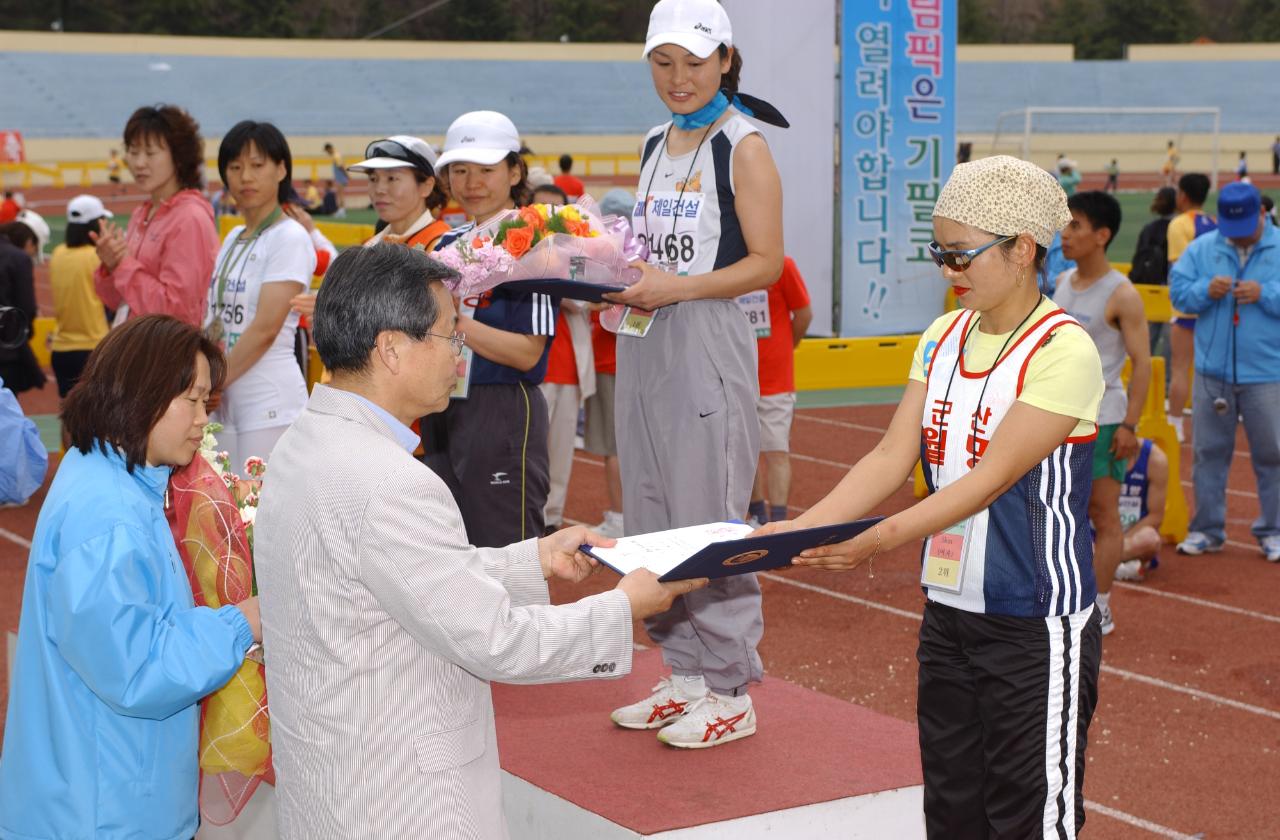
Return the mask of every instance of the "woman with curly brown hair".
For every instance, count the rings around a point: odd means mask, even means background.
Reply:
[[[206,297],[219,245],[212,207],[200,192],[200,171],[204,154],[198,123],[184,110],[174,105],[140,107],[129,119],[123,133],[126,163],[137,185],[150,195],[132,214],[126,232],[107,220],[95,238],[101,265],[95,276],[95,288],[106,307],[116,310],[115,324],[145,314],[168,314],[194,326],[200,326],[206,309]]]

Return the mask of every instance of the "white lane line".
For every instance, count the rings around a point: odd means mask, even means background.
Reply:
[[[1203,835],[1189,835],[1113,808],[1087,799],[1084,804],[1086,809],[1160,836],[1180,840],[1201,840]]]
[[[1257,498],[1256,492],[1236,490],[1227,487],[1226,494],[1248,498]],[[1194,488],[1194,482],[1189,480],[1181,480],[1181,486],[1189,488]]]
[[[32,543],[28,540],[20,535],[0,527],[0,536],[27,549],[32,548]]]
[[[1213,694],[1167,681],[1103,664],[1100,669],[1106,673],[1130,680],[1165,689],[1264,717],[1280,720],[1280,712]],[[783,576],[771,573],[761,573],[760,576],[770,580],[810,591],[840,600],[858,604],[915,620],[921,620],[921,613],[901,609],[804,582],[790,580]]]
[[[763,572],[758,573],[758,577],[831,597],[837,599],[886,612],[902,617],[918,621],[922,618],[921,613],[902,609],[874,601],[847,594],[804,582],[790,579],[783,574]]]
[[[1149,588],[1128,582],[1116,581],[1114,585],[1125,589],[1129,589],[1147,594],[1180,601],[1275,623],[1280,623],[1280,616],[1276,616],[1191,596]]]
[[[1280,720],[1280,712],[1235,700],[1145,675],[1102,664],[1102,671],[1122,678],[1162,688],[1264,717]]]
[[[822,424],[881,434],[886,432],[887,428],[817,416],[805,413],[805,409],[794,413],[794,418]]]

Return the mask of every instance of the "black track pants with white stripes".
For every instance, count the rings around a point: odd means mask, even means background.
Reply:
[[[924,780],[924,807],[928,837],[949,840],[1000,838],[1075,838],[1084,824],[1083,784],[1088,727],[1096,706],[1101,650],[1100,620],[1092,608],[1069,617],[1027,618],[976,614],[929,602],[921,625],[919,647],[918,719]]]

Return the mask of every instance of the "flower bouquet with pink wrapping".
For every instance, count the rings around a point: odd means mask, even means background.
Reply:
[[[432,257],[460,274],[449,286],[455,294],[465,298],[502,286],[512,290],[544,293],[583,300],[599,301],[604,293],[620,291],[638,281],[642,273],[629,264],[643,256],[642,243],[631,234],[628,219],[616,216],[601,216],[594,200],[586,195],[576,204],[559,207],[538,203],[499,214],[436,253]]]

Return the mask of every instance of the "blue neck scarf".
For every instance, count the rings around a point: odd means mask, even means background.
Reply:
[[[758,119],[764,122],[784,128],[789,125],[786,119],[769,103],[746,94],[734,93],[731,99],[722,88],[706,105],[689,114],[680,114],[672,113],[672,122],[675,127],[682,130],[692,130],[709,126],[722,116],[731,104],[740,112],[746,116]]]

